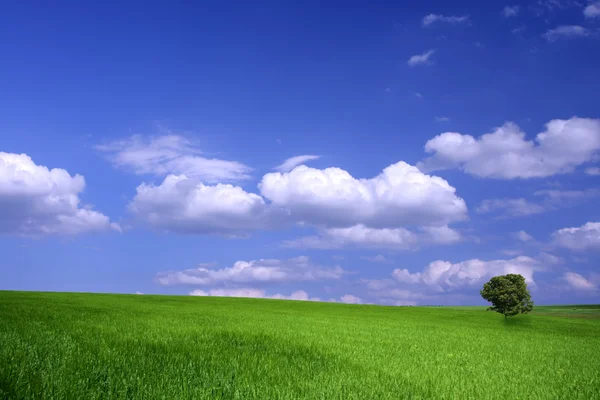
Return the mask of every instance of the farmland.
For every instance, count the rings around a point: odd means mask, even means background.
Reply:
[[[600,306],[536,307],[532,313],[508,319],[479,307],[389,307],[275,300],[206,297],[18,292],[0,291],[0,399],[45,398],[61,399],[140,398],[188,399],[197,398],[246,399],[398,399],[465,398],[480,399],[600,399]]]

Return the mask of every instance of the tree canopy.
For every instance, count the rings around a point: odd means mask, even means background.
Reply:
[[[532,310],[533,304],[525,279],[521,274],[509,274],[505,275],[492,277],[489,282],[485,283],[480,293],[484,299],[492,303],[492,307],[489,307],[488,310],[496,311],[502,314],[506,317],[526,313]]]

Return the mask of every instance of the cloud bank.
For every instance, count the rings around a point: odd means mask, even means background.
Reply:
[[[454,132],[443,133],[428,141],[425,146],[425,151],[433,155],[419,163],[418,167],[425,172],[454,168],[458,168],[466,173],[483,178],[506,179],[520,178],[524,179],[545,177],[572,172],[578,166],[593,159],[600,151],[600,119],[593,119],[573,117],[567,120],[556,119],[547,123],[545,131],[537,135],[534,141],[525,140],[525,135],[516,124],[509,122],[489,133],[478,138]]]
[[[264,259],[249,261],[237,261],[230,267],[219,269],[201,267],[180,271],[169,271],[161,273],[156,278],[158,283],[162,285],[195,285],[208,286],[231,283],[237,284],[256,283],[273,283],[330,280],[339,280],[346,272],[340,266],[324,267],[311,263],[308,257],[301,256],[287,260],[271,259]]]
[[[401,161],[386,168],[378,175],[369,179],[360,179],[339,168],[316,169],[301,165],[288,172],[277,172],[265,174],[258,186],[261,194],[250,193],[239,186],[227,184],[208,185],[185,176],[168,175],[160,185],[144,183],[137,188],[135,196],[128,207],[138,220],[160,230],[181,233],[214,233],[226,235],[243,235],[255,230],[274,229],[297,224],[317,227],[328,239],[329,247],[347,244],[370,246],[379,243],[401,247],[408,246],[422,239],[429,243],[454,242],[461,236],[446,225],[467,219],[467,208],[464,200],[456,195],[456,190],[441,178],[424,174],[415,167]],[[415,233],[405,227],[417,227]]]
[[[82,204],[79,196],[85,189],[85,178],[80,175],[71,176],[66,170],[58,168],[50,169],[44,166],[35,164],[27,154],[19,154],[0,152],[0,233],[27,236],[35,236],[56,234],[71,235],[112,230],[120,231],[119,224],[111,223],[108,217],[86,205]]]

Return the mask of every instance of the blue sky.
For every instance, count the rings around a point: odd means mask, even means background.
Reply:
[[[565,0],[522,2],[425,2],[409,6],[394,2],[212,2],[186,6],[163,2],[117,5],[63,2],[50,8],[34,1],[5,4],[0,15],[0,72],[0,289],[251,296],[387,304],[483,304],[478,293],[483,283],[493,275],[515,272],[525,275],[537,303],[587,303],[600,301],[600,211],[600,109],[598,105],[600,58],[600,3]]]

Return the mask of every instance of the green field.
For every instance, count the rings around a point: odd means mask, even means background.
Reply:
[[[0,398],[109,399],[201,399],[205,398],[246,399],[599,399],[600,392],[600,306],[537,307],[533,313],[505,321],[502,315],[477,307],[392,307],[235,298],[16,292],[0,292]]]

